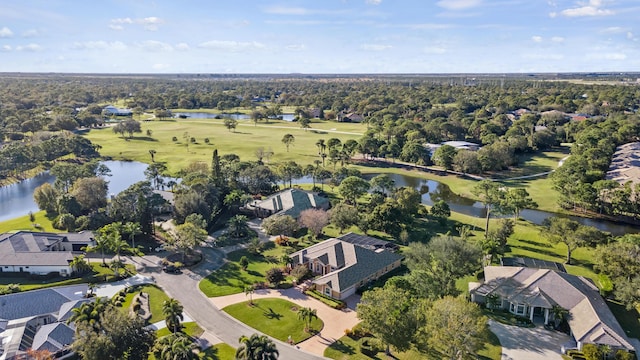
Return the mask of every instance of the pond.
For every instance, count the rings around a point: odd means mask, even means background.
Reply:
[[[230,118],[238,120],[247,120],[251,119],[251,116],[246,114],[219,113],[192,112],[177,112],[173,113],[174,117],[178,117],[195,118],[214,119],[221,118]],[[293,121],[296,115],[292,114],[281,114],[277,116],[283,119],[281,120],[288,121]]]
[[[449,206],[451,211],[479,218],[484,218],[486,214],[483,203],[474,200],[460,196],[451,191],[448,185],[435,181],[407,175],[389,173],[389,176],[394,182],[397,187],[411,187],[419,191],[422,196],[422,203],[431,206],[437,201],[444,200]],[[576,221],[584,225],[592,226],[617,236],[629,233],[636,233],[640,232],[640,228],[620,223],[605,220],[593,219],[554,213],[540,210],[530,209],[523,209],[520,214],[520,218],[535,224],[541,225],[545,219],[555,216],[566,217]],[[294,184],[312,183],[311,177],[304,177],[293,181]],[[368,180],[380,174],[367,174],[363,176]]]
[[[34,177],[11,185],[0,187],[0,221],[3,221],[26,215],[30,212],[37,212],[39,210],[33,198],[33,194],[36,188],[45,183],[54,183],[55,177],[47,172],[44,172]],[[108,185],[108,195],[114,195],[124,190],[134,183],[145,180],[144,171],[147,167],[147,164],[137,162],[115,161],[102,161],[111,171],[112,176],[107,177]]]

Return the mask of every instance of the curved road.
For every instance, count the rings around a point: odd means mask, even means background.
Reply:
[[[128,261],[135,264],[141,274],[154,276],[156,283],[165,290],[168,295],[180,301],[189,317],[195,320],[206,332],[214,335],[220,340],[234,347],[238,347],[238,339],[243,335],[249,336],[257,331],[232,318],[222,311],[216,308],[212,303],[198,288],[199,281],[210,273],[224,264],[224,255],[221,251],[203,246],[204,260],[194,268],[186,270],[181,274],[169,274],[162,272],[161,266],[157,265],[160,258],[155,256],[129,258]],[[324,358],[299,350],[283,342],[273,339],[276,344],[280,354],[280,359],[317,360]]]

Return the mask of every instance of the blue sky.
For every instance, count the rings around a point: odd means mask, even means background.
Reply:
[[[200,73],[419,73],[640,71],[640,0],[290,0],[3,0],[0,4],[0,72]]]

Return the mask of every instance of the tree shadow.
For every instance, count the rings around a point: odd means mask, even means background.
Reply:
[[[282,314],[274,312],[272,308],[269,308],[268,311],[266,311],[262,314],[269,319],[271,319],[280,320],[283,316]]]
[[[135,136],[127,139],[132,140],[136,140],[153,142],[157,142],[160,141],[156,139],[148,136]]]
[[[355,349],[351,346],[342,342],[341,340],[337,340],[337,341],[330,345],[330,347],[343,354],[350,355],[355,355],[356,353]]]

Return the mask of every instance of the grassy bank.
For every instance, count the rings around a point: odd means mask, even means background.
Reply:
[[[0,222],[0,233],[22,230],[33,231],[58,232],[63,232],[53,228],[53,224],[45,215],[45,211],[39,211],[33,213],[36,219],[32,222],[28,214],[27,215],[4,221]],[[40,226],[39,228],[33,225],[35,224]]]

